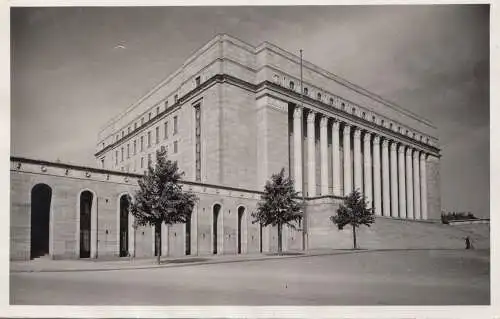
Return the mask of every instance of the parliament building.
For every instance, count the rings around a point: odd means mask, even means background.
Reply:
[[[98,134],[95,156],[96,167],[86,167],[11,156],[11,259],[28,259],[47,255],[53,258],[98,258],[102,256],[126,256],[145,257],[160,254],[164,256],[259,253],[277,250],[276,229],[252,223],[251,213],[255,210],[266,181],[282,169],[295,181],[295,187],[304,197],[306,218],[297,229],[284,228],[283,249],[291,251],[327,248],[345,248],[336,245],[336,236],[341,236],[329,220],[345,195],[356,188],[366,196],[378,219],[394,219],[416,223],[440,219],[439,148],[436,128],[427,120],[315,65],[302,60],[299,56],[266,42],[256,47],[225,34],[217,36],[189,57],[181,67],[135,103],[109,121]],[[128,211],[127,194],[134,195],[138,179],[155,159],[155,152],[165,148],[168,159],[175,160],[184,173],[183,188],[195,192],[199,199],[188,224],[162,225],[160,246],[155,246],[154,231],[151,227],[133,227],[133,218]]]

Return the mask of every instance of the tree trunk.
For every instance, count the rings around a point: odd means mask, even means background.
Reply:
[[[136,256],[136,249],[137,245],[136,244],[136,240],[137,228],[134,228],[134,243],[133,258],[137,257]]]
[[[282,225],[280,224],[278,224],[278,254],[281,255],[282,253]]]
[[[160,232],[156,230],[158,230],[161,226],[161,223],[159,226],[158,223],[155,227],[154,232],[155,230],[155,242],[157,253],[157,263],[159,266],[160,262],[161,254],[160,240],[161,240],[160,236]]]
[[[353,245],[354,249],[357,249],[357,242],[356,233],[356,229],[355,225],[352,225],[353,229]]]

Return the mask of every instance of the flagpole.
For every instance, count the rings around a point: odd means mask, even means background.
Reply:
[[[305,181],[303,177],[302,180],[302,194],[303,218],[302,232],[303,238],[302,247],[304,251],[307,250],[307,246],[306,242],[307,238],[307,220],[305,200]],[[302,113],[303,111],[303,51],[304,50],[300,49],[300,107]],[[302,151],[301,153],[302,161],[301,159],[302,165],[301,169],[302,177],[304,176],[303,172],[304,164],[304,152],[303,147],[301,147]],[[301,144],[303,144],[304,128],[302,117],[301,118]]]

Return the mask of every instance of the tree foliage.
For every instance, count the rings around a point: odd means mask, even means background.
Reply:
[[[170,224],[185,223],[190,220],[190,216],[197,201],[196,195],[188,191],[183,190],[180,181],[184,173],[179,170],[177,163],[166,159],[166,151],[162,150],[156,152],[156,161],[155,166],[149,165],[147,170],[143,176],[138,180],[139,188],[136,192],[130,208],[131,212],[135,219],[136,226],[152,226],[158,229],[162,223]],[[158,263],[159,261],[160,253],[158,253]],[[159,243],[159,238],[157,238],[157,243]]]
[[[270,180],[267,181],[264,189],[264,193],[258,203],[256,211],[252,213],[253,223],[259,223],[265,226],[269,225],[278,227],[278,253],[282,252],[281,234],[283,225],[287,225],[296,230],[296,224],[302,217],[301,207],[296,199],[298,195],[294,188],[294,181],[284,175],[284,168],[278,173],[272,175]]]
[[[339,206],[336,215],[330,217],[330,220],[337,225],[338,229],[341,230],[348,225],[352,226],[353,236],[353,245],[355,250],[357,248],[356,235],[356,228],[362,225],[370,226],[375,220],[372,209],[367,207],[366,198],[357,190],[353,190],[345,199],[344,203]]]

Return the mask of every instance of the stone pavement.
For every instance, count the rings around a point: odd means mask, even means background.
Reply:
[[[47,258],[40,258],[28,261],[10,261],[10,273],[35,272],[61,272],[84,271],[102,271],[119,270],[165,268],[212,264],[229,263],[251,261],[318,256],[359,253],[365,252],[386,251],[379,249],[359,249],[355,250],[349,249],[318,249],[305,252],[301,251],[292,251],[284,252],[281,256],[275,253],[259,254],[231,255],[186,256],[178,257],[163,257],[159,266],[156,262],[156,258],[131,258],[95,259],[55,260]],[[458,249],[388,249],[405,251],[414,250],[460,250]]]
[[[156,262],[156,258],[129,258],[97,259],[54,260],[44,257],[28,261],[10,261],[10,273],[23,272],[57,272],[80,271],[100,271],[117,270],[178,267],[190,265],[196,265],[239,262],[265,260],[280,258],[292,258],[316,255],[331,254],[335,252],[331,250],[323,250],[325,251],[293,252],[286,252],[280,256],[271,253],[267,254],[224,255],[193,256],[171,257],[163,257],[159,266]],[[343,251],[335,251],[339,253]]]

